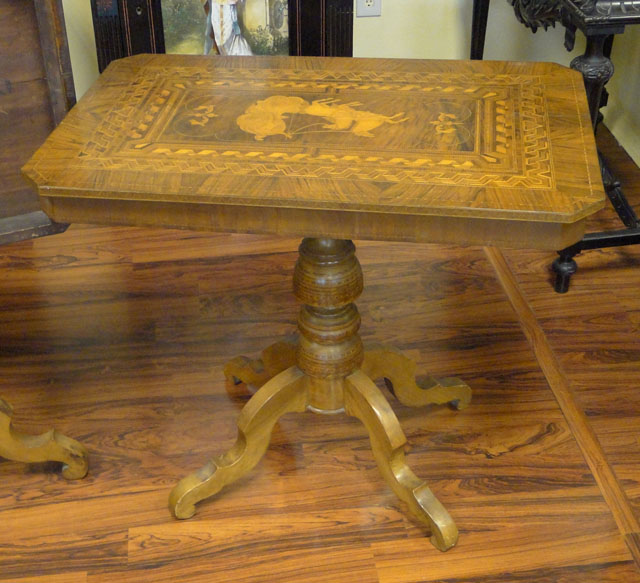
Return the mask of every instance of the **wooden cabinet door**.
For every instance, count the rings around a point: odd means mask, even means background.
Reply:
[[[75,99],[61,0],[36,0],[30,3],[23,0],[0,0],[0,122],[0,244],[64,230],[64,225],[53,224],[40,209],[35,189],[22,177],[20,169],[74,103]]]

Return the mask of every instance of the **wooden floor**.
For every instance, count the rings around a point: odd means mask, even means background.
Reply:
[[[176,481],[234,443],[236,415],[249,396],[246,387],[225,384],[222,365],[238,353],[257,357],[261,348],[294,331],[297,306],[289,285],[298,242],[278,238],[119,228],[72,226],[66,233],[0,248],[0,394],[15,406],[15,428],[37,434],[52,426],[87,445],[91,453],[89,477],[66,483],[55,464],[32,465],[0,460],[0,583],[215,582],[558,583],[640,583],[640,246],[583,253],[569,293],[561,296],[550,289],[550,253],[357,242],[366,288],[359,302],[364,342],[391,342],[415,358],[425,373],[460,376],[475,390],[471,407],[459,412],[441,406],[419,411],[393,403],[410,443],[409,462],[451,512],[460,530],[459,546],[444,554],[435,549],[379,476],[362,425],[343,416],[289,415],[276,426],[267,456],[249,476],[200,506],[194,519],[176,522],[167,511],[167,494]],[[605,134],[603,144],[626,183],[626,193],[640,209],[640,174]],[[617,225],[608,209],[591,222],[594,229]]]

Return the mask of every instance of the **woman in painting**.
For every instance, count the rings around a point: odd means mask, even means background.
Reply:
[[[244,3],[245,0],[202,0],[207,19],[207,24],[204,50],[205,54],[236,55],[252,55],[251,48],[242,34],[238,21],[237,3]]]

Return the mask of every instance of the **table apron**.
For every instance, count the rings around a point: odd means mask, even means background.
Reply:
[[[203,204],[151,201],[107,200],[87,198],[41,196],[42,209],[55,221],[63,223],[86,223],[187,229],[201,231],[226,232],[291,236],[449,244],[497,246],[515,248],[534,248],[554,251],[568,246],[580,240],[585,232],[585,219],[570,223],[554,223],[511,219],[479,218],[463,216],[415,215],[353,211]]]

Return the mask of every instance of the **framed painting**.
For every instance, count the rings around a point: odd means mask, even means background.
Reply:
[[[139,53],[167,53],[190,54],[344,56],[352,56],[353,0],[91,0],[99,68],[101,72],[111,60]]]
[[[290,54],[288,0],[162,0],[162,15],[165,44],[165,51],[169,53],[192,54],[252,55],[286,55]]]

